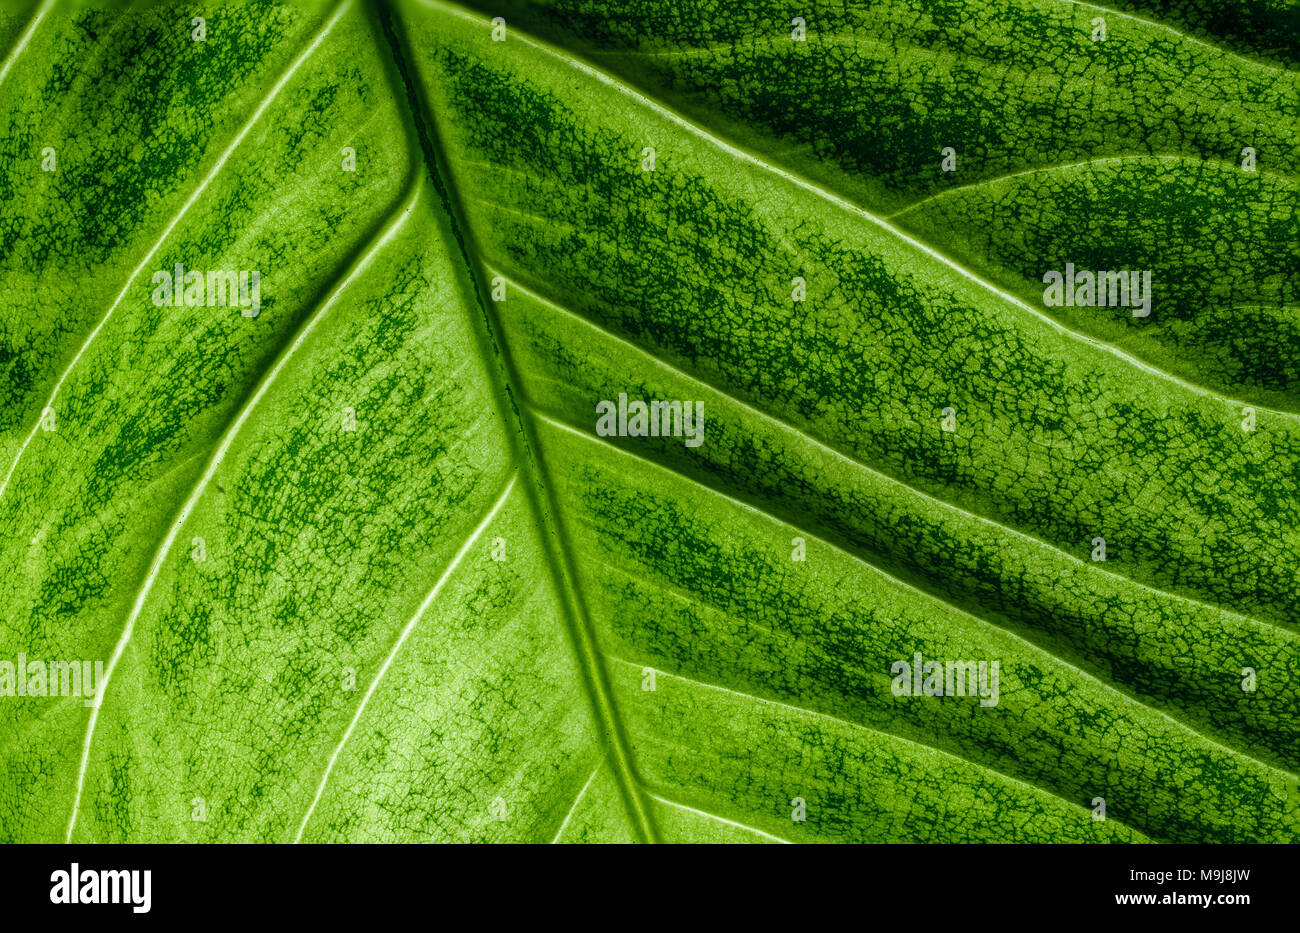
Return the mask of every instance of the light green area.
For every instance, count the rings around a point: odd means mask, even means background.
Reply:
[[[572,801],[567,792],[605,755],[510,442],[497,390],[470,313],[469,284],[398,99],[386,42],[359,6],[343,4],[274,43],[276,59],[302,62],[283,85],[266,84],[213,110],[236,128],[263,108],[241,140],[213,133],[220,168],[188,207],[185,188],[140,224],[137,240],[99,258],[90,273],[107,287],[77,311],[108,315],[92,339],[84,325],[69,345],[86,344],[55,395],[56,429],[32,434],[0,499],[4,536],[3,657],[104,659],[111,667],[104,702],[95,714],[78,699],[4,698],[0,703],[0,827],[6,840],[148,841],[519,840],[553,835]],[[263,307],[255,318],[229,307],[154,307],[151,273],[176,261],[192,269],[260,269]],[[157,26],[158,7],[124,16],[101,41]],[[15,414],[9,458],[39,411],[39,403]],[[199,56],[222,49],[221,17],[213,14],[207,46],[185,51]],[[21,325],[26,305],[5,305],[7,327]],[[357,149],[357,172],[342,171],[343,146]],[[222,72],[192,64],[196,77],[212,83]],[[53,361],[38,390],[49,393],[59,370]],[[142,95],[156,76],[132,70]],[[206,162],[184,176],[192,192]],[[50,20],[75,32],[85,20]],[[128,288],[114,305],[109,284]],[[59,111],[32,107],[34,121]],[[42,245],[29,230],[24,249]]]

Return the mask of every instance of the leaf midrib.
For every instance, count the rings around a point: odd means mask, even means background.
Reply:
[[[416,72],[401,23],[397,24],[383,0],[371,0],[403,84],[406,105],[423,159],[448,217],[465,272],[473,288],[473,298],[479,309],[474,328],[490,377],[497,381],[508,404],[500,410],[514,459],[524,477],[524,489],[575,651],[584,687],[608,746],[601,751],[614,759],[615,776],[636,835],[645,842],[659,842],[659,833],[650,809],[643,798],[621,719],[617,711],[576,573],[563,522],[536,435],[536,427],[525,407],[517,402],[515,387],[523,385],[506,341],[501,323],[491,308],[485,268],[442,147],[431,108],[412,74]]]
[[[381,9],[380,17],[390,44],[390,48],[406,89],[408,107],[415,120],[415,134],[418,136],[418,146],[436,186],[442,181],[447,190],[438,192],[443,195],[453,227],[456,231],[463,260],[475,287],[475,297],[478,301],[488,332],[479,335],[493,352],[498,366],[488,367],[500,381],[510,401],[515,420],[520,429],[519,432],[507,432],[512,435],[512,444],[519,448],[516,450],[516,461],[521,464],[521,469],[534,477],[532,482],[525,482],[525,490],[539,522],[539,528],[550,529],[553,524],[558,531],[557,539],[567,542],[568,539],[563,532],[563,519],[554,496],[554,488],[551,484],[540,453],[537,453],[536,426],[533,422],[535,416],[528,405],[516,404],[514,385],[519,387],[520,394],[525,397],[523,382],[519,379],[509,352],[509,346],[501,336],[501,323],[490,309],[492,304],[486,300],[485,273],[486,265],[481,252],[474,246],[472,231],[465,222],[463,212],[460,209],[459,193],[454,188],[452,173],[440,170],[438,152],[440,151],[432,132],[426,132],[421,119],[427,118],[432,125],[433,118],[422,97],[415,91],[408,72],[408,65],[386,10]],[[575,634],[583,667],[593,664],[597,670],[583,672],[594,679],[594,685],[588,684],[588,691],[607,725],[613,725],[611,738],[622,774],[620,775],[621,781],[628,782],[630,778],[632,785],[630,792],[634,801],[640,799],[640,789],[635,779],[635,771],[626,750],[620,746],[621,727],[608,688],[606,675],[599,652],[594,650],[594,635],[591,632],[591,625],[577,580],[576,569],[572,565],[572,556],[566,547],[557,555],[551,542],[553,536],[543,533],[548,560],[558,585],[577,606],[576,614],[562,596],[566,613],[566,623],[579,630]],[[1049,321],[1060,329],[1077,337],[1082,337],[1085,341],[1104,348],[1140,367],[1182,384],[1188,389],[1231,404],[1241,404],[1186,382],[1127,356],[1127,354],[1088,338],[1085,335],[1078,335],[1008,294],[1003,293],[991,284],[964,270],[952,261],[920,244],[891,226],[888,222],[841,198],[832,192],[821,189],[774,164],[771,164],[734,147],[688,121],[684,117],[675,116],[673,110],[644,97],[646,104],[687,126],[704,139],[749,161],[753,162],[763,169],[816,192],[831,202],[866,217],[868,220],[897,234],[905,241],[931,254],[973,281]],[[124,296],[140,272],[166,240],[185,214],[223,167],[226,160],[240,144],[249,130],[267,108],[278,92],[287,83],[300,66],[308,58],[350,6],[351,0],[342,0],[336,5],[326,24],[318,32],[309,47],[295,60],[293,66],[280,78],[269,95],[254,113],[217,161],[198,189],[189,198],[128,280],[127,283],[54,385],[48,404],[51,404],[68,375],[93,341]],[[266,376],[237,412],[223,436],[224,443],[219,444],[204,475],[182,508],[182,516],[187,514],[215,472],[235,435],[283,365],[305,339],[332,302],[333,299],[348,283],[358,270],[377,249],[378,243],[373,244],[356,263],[350,273],[331,292],[329,298],[307,317],[296,336],[284,350],[281,356],[267,373]],[[136,606],[129,619],[116,652],[110,662],[109,674],[130,637],[133,620],[138,617],[140,608],[147,598],[150,586],[171,545],[180,524],[173,524],[172,533],[160,545],[155,562],[136,601]],[[650,840],[656,839],[656,830],[647,808],[635,805],[631,806],[632,815],[638,818],[640,831]],[[846,458],[853,459],[774,417],[729,396],[727,397],[764,418],[769,418],[779,424],[808,438],[810,441]],[[91,723],[87,732],[83,758],[77,787],[77,800],[80,798],[98,708],[91,714]],[[38,428],[35,427],[17,454],[3,482],[0,482],[0,496],[16,470],[19,460]],[[1200,601],[1173,594],[1164,593],[1120,574],[1114,574],[1116,577],[1176,599],[1185,599],[1188,601],[1202,604],[1219,612],[1228,612],[1220,607],[1202,603]],[[567,53],[554,52],[538,42],[524,36],[524,41],[532,43],[577,67],[585,69],[591,68],[582,64]],[[1023,533],[972,513],[965,513],[973,517],[997,525],[1003,531],[1010,531],[1044,545],[1046,543]],[[47,0],[31,25],[24,41],[29,38],[51,3]],[[611,78],[607,80],[628,95],[641,96],[634,90]],[[75,803],[68,829],[70,839],[77,816],[77,803]],[[13,53],[6,59],[4,69],[0,70],[0,79],[3,79],[15,56]],[[599,766],[574,802],[574,810],[594,778]],[[858,465],[885,478],[900,483],[899,481],[878,472],[863,464]],[[403,218],[388,221],[390,233]],[[935,502],[965,512],[964,509],[936,499]],[[1262,411],[1274,411],[1277,415],[1290,415],[1290,413],[1255,407]],[[421,614],[419,611],[408,625],[416,624]],[[345,733],[339,747],[341,749],[352,729]],[[538,489],[545,496],[546,505],[538,498]],[[485,362],[492,363],[492,355],[484,353]],[[321,789],[329,778],[329,771],[322,778]],[[1166,717],[1191,731],[1190,728],[1178,720]],[[1235,753],[1250,758],[1244,753],[1235,749],[1227,749]],[[509,423],[510,417],[503,409],[502,416]],[[408,196],[413,199],[419,194],[417,189]],[[1052,792],[1049,788],[1034,787],[1036,790]],[[357,718],[364,708],[364,701],[358,709]],[[697,377],[682,373],[683,376],[700,381]],[[448,571],[455,567],[460,555],[453,562]],[[1118,689],[1102,681],[1103,687]],[[971,614],[957,606],[956,609],[964,614]],[[396,651],[401,646],[401,638],[393,650]],[[803,710],[801,707],[791,707],[815,714],[816,711]],[[585,322],[594,325],[579,315],[574,315]],[[379,680],[371,684],[372,693]],[[590,69],[593,76],[599,74],[595,69]],[[666,470],[668,467],[648,461]],[[304,818],[304,827],[312,811]],[[862,728],[871,728],[860,724],[852,724]],[[779,703],[781,701],[767,700],[766,702]],[[1270,764],[1264,766],[1280,770]],[[564,822],[572,815],[572,808]],[[380,242],[388,237],[377,237]],[[670,801],[663,802],[683,807]],[[848,556],[861,560],[851,553]],[[430,6],[427,0],[420,1]],[[449,6],[438,2],[438,6]],[[574,313],[561,308],[568,314]],[[764,700],[762,697],[755,697],[757,700]],[[1156,709],[1161,715],[1168,715]],[[912,490],[906,483],[901,484]],[[713,391],[721,391],[709,386]],[[436,585],[433,592],[436,593],[438,588]],[[932,594],[922,594],[935,598]],[[976,615],[971,617],[981,621]],[[1083,671],[1084,676],[1092,676]],[[663,363],[653,356],[656,362]],[[1259,621],[1243,617],[1250,621]],[[1027,783],[1011,777],[1021,783]],[[561,833],[565,824],[561,824]],[[469,544],[475,536],[471,536]],[[403,201],[408,197],[404,194]],[[107,686],[107,676],[104,685]],[[1028,643],[1031,647],[1038,647]]]

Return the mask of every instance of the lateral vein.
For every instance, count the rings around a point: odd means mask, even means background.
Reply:
[[[1160,597],[1195,605],[1242,623],[1281,632],[1289,638],[1296,638],[1298,633],[1271,620],[1255,618],[1193,597],[1159,588],[1113,570],[1097,567],[1047,540],[971,511],[960,505],[927,492],[827,443],[776,415],[745,401],[696,374],[681,369],[663,360],[643,347],[537,292],[511,275],[510,284],[543,304],[619,344],[672,375],[687,380],[831,455],[903,491],[990,527],[1052,551],[1056,555],[1093,572],[1139,588]]]
[[[707,811],[701,810],[647,791],[647,796],[663,804],[699,815],[711,820],[723,823],[761,836],[781,844],[793,844],[788,840],[765,831],[721,816]]]
[[[1045,324],[1070,339],[1116,358],[1131,366],[1194,394],[1223,405],[1242,408],[1246,402],[1228,397],[1154,366],[1104,341],[1075,330],[962,265],[952,258],[910,235],[884,217],[868,210],[786,168],[781,167],[719,137],[664,104],[591,64],[516,29],[512,40],[529,46],[603,84],[736,159],[748,163],[886,231],[902,243],[946,267],[958,276]],[[421,4],[476,23],[481,23],[481,17],[445,0],[418,0]],[[1300,420],[1300,415],[1251,403],[1256,410],[1291,420]]]
[[[666,676],[704,690],[727,694],[748,702],[768,705],[784,709],[806,718],[823,719],[854,729],[874,734],[887,740],[901,743],[969,765],[1036,792],[1047,795],[1064,802],[1073,808],[1084,809],[1081,805],[1062,796],[1052,789],[1036,785],[988,765],[933,745],[817,710],[688,677],[679,673],[655,667],[656,676]],[[644,665],[608,654],[610,660],[623,665],[639,668]],[[1145,837],[1146,833],[1118,820],[1114,821]]]
[[[0,83],[2,83],[15,62],[29,44],[39,25],[54,5],[54,0],[44,0],[25,30],[0,66]]]
[[[403,45],[389,17],[380,16],[405,87],[408,109],[429,172],[444,203],[480,315],[474,321],[480,349],[505,398],[499,412],[510,439],[511,451],[526,475],[524,489],[535,521],[544,538],[543,552],[557,591],[562,613],[596,725],[605,731],[615,777],[638,835],[646,842],[656,842],[658,833],[641,792],[619,718],[610,695],[606,676],[582,594],[576,582],[562,519],[550,488],[546,464],[536,449],[532,417],[517,403],[513,393],[523,392],[509,347],[502,336],[500,322],[487,299],[485,269],[450,170],[443,167],[444,158],[433,112],[411,75]]]
[[[551,845],[557,843],[578,807],[600,770],[604,765],[604,755],[597,765],[578,794],[551,841]]]
[[[518,472],[512,474],[501,493],[476,527],[461,546],[401,632],[363,696],[341,738],[330,757],[322,775],[313,798],[304,815],[293,842],[299,842],[322,795],[338,759],[364,712],[372,696],[404,644],[427,610],[437,597],[463,559],[504,505],[514,487]]]
[[[83,342],[56,381],[30,432],[20,446],[0,485],[0,498],[4,494],[23,455],[40,429],[42,413],[53,406],[56,396],[73,370],[109,320],[127,293],[182,219],[224,167],[230,157],[304,62],[313,54],[351,4],[352,0],[340,0],[334,12],[313,38],[309,45],[297,56],[218,158],[203,179],[193,190],[144,257],[128,277],[118,294]]]
[[[1193,161],[1206,165],[1236,169],[1236,164],[1218,159],[1204,159],[1190,153],[1130,153],[1120,155],[1097,157],[1066,163],[1038,165],[1006,174],[984,178],[964,184],[950,187],[900,207],[886,216],[890,221],[933,202],[939,201],[960,192],[965,192],[1010,180],[1039,174],[1062,173],[1072,169],[1116,163],[1167,162]],[[1291,181],[1290,176],[1264,169],[1257,174],[1269,175]]]
[[[1100,678],[1038,645],[1017,632],[997,625],[974,612],[898,577],[870,561],[802,526],[795,524],[660,463],[630,452],[602,437],[598,437],[537,411],[536,417],[562,430],[673,475],[730,503],[735,507],[796,531],[836,551],[892,584],[905,589],[922,598],[939,604],[985,630],[999,633],[1017,642],[1029,652],[1051,660],[1104,690],[1112,692],[1127,702],[1182,729],[1209,745],[1261,768],[1295,779],[1297,775],[1287,769],[1262,761],[1247,753],[1203,733],[1159,708]]]
[[[136,597],[121,634],[104,672],[96,702],[92,708],[83,744],[75,795],[66,838],[70,843],[77,819],[97,718],[113,673],[132,636],[134,628],[152,588],[181,529],[216,473],[233,442],[254,409],[292,357],[306,341],[329,308],[377,253],[394,236],[411,212],[423,188],[417,177],[402,207],[362,253],[299,330],[292,343],[285,349],[225,430],[204,471],[184,502],[155,554],[146,577]]]

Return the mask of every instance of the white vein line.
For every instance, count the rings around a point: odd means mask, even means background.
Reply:
[[[1115,587],[1133,586],[1162,598],[1195,606],[1236,623],[1283,634],[1288,639],[1294,639],[1297,633],[1273,621],[1254,617],[1186,595],[1162,589],[1083,559],[1044,539],[969,510],[958,504],[939,498],[870,465],[827,444],[796,426],[721,389],[699,376],[673,366],[626,338],[539,294],[513,277],[507,276],[513,286],[542,304],[628,349],[674,377],[700,386],[739,408],[815,447],[834,458],[862,470],[905,495],[918,497],[942,510],[949,510],[1003,534],[1010,534],[1076,565],[1080,572],[1110,577]],[[560,426],[569,427],[539,411],[539,416]],[[488,267],[503,274],[504,270]]]
[[[1115,694],[1131,707],[1135,707],[1141,714],[1135,714],[1131,708],[1126,711],[1132,718],[1140,720],[1142,713],[1164,720],[1231,756],[1235,756],[1259,767],[1293,778],[1298,776],[1289,770],[1254,757],[1251,753],[1204,734],[1158,707],[1095,675],[1035,643],[1016,631],[1002,627],[943,596],[931,593],[896,576],[868,560],[806,528],[792,523],[640,454],[633,453],[605,438],[587,433],[533,408],[533,415],[543,422],[667,474],[684,483],[720,498],[742,511],[800,533],[839,553],[891,585],[905,589],[923,599],[940,605],[985,631],[1011,640],[1018,644],[1032,657],[1048,660],[1043,666],[1050,669],[1055,663],[1107,692]]]
[[[726,818],[709,812],[705,811],[647,792],[647,796],[663,804],[684,810],[704,817],[708,819],[726,824],[766,838],[781,844],[793,844],[788,840],[762,830]]]
[[[111,317],[127,293],[181,220],[223,168],[230,157],[300,67],[315,51],[351,4],[351,0],[343,0],[329,19],[272,88],[174,216],[145,256],[127,279],[121,290],[72,358],[55,383],[30,432],[19,448],[0,486],[0,498],[4,494],[21,458],[39,430],[44,410],[53,407],[55,398],[74,368]]]
[[[96,703],[92,710],[83,744],[75,797],[67,831],[67,841],[71,841],[79,809],[97,717],[112,675],[132,636],[134,627],[154,584],[181,529],[218,470],[234,440],[254,409],[292,357],[306,341],[332,304],[370,262],[376,254],[394,235],[411,213],[423,187],[417,182],[402,208],[351,267],[301,328],[290,346],[285,349],[226,430],[200,478],[179,510],[166,536],[158,548],[103,675]]]
[[[299,842],[322,795],[336,762],[363,714],[369,701],[407,639],[463,559],[506,502],[516,482],[517,474],[513,474],[490,509],[463,544],[403,629],[379,670],[372,679],[340,741],[332,753],[318,785],[314,796],[299,826],[294,842]]]
[[[1089,9],[1107,15],[1139,23],[1165,33],[1166,37],[1202,46],[1219,55],[1231,56],[1253,66],[1265,69],[1287,71],[1282,66],[1224,46],[1220,46],[1186,32],[1172,25],[1121,11],[1081,0],[1060,0],[1072,5]]]
[[[775,46],[779,43],[789,44],[789,36],[765,33],[761,35],[739,35],[727,40],[708,43],[645,48],[593,48],[588,54],[600,56],[677,57],[733,51],[758,46]],[[1063,2],[1140,23],[1160,32],[1151,38],[1171,38],[1203,46],[1219,55],[1230,56],[1256,68],[1286,71],[1284,66],[1230,48],[1217,46],[1206,40],[1182,31],[1171,25],[1080,0],[1059,0]],[[849,26],[849,34],[824,33],[810,34],[808,38],[818,44],[835,45],[863,45],[884,46],[888,41],[873,35],[864,35],[859,29],[872,27],[871,22],[863,21]],[[928,47],[911,44],[910,49],[942,55]],[[888,23],[905,29],[910,24]]]
[[[0,83],[2,83],[15,62],[29,43],[36,31],[38,26],[54,5],[54,0],[46,0],[37,11],[26,29],[0,67]]]
[[[782,43],[788,47],[790,38],[769,33],[758,36],[738,36],[729,41],[657,48],[618,48],[585,50],[585,54],[594,57],[643,57],[676,59],[764,47],[772,48]],[[1201,39],[1175,31],[1173,27],[1095,6],[1098,11],[1110,13],[1171,32],[1180,40],[1205,45],[1219,56],[1233,56],[1252,69],[1265,69],[1278,74],[1270,91],[1287,79],[1288,70],[1282,65],[1210,45]],[[808,38],[811,45],[831,47],[848,47],[852,50],[880,49],[897,51],[898,46],[886,37],[864,34],[862,28],[870,24],[861,23],[856,26],[849,26],[849,34],[822,33]],[[903,30],[891,35],[905,44],[909,51],[929,61],[951,59],[955,53],[930,46],[907,32],[908,24],[892,23]],[[1023,62],[1006,65],[1007,76],[1027,82],[1030,73]],[[1221,97],[1213,100],[1216,113],[1229,109],[1235,102]],[[997,62],[987,56],[976,53],[973,57],[990,67],[998,67]],[[1139,34],[1139,40],[1149,40],[1151,44],[1168,36]],[[1075,0],[1062,0],[1081,6],[1094,6]],[[1079,29],[1078,23],[1072,23],[1070,28]]]
[[[594,770],[575,799],[572,805],[550,843],[555,845],[559,840],[580,803],[599,772],[604,765],[603,756],[601,761]]]
[[[1240,408],[1249,404],[1257,410],[1292,420],[1300,420],[1300,415],[1223,396],[1149,364],[1108,343],[1072,329],[1011,293],[984,279],[947,256],[911,236],[889,221],[790,171],[776,166],[753,154],[719,138],[662,104],[596,68],[516,30],[509,40],[529,46],[607,86],[719,150],[775,176],[879,227],[910,247],[945,266],[967,281],[993,294],[1073,340],[1115,357],[1132,366],[1157,378],[1177,385],[1187,391],[1224,405]],[[420,0],[420,4],[481,25],[487,22],[481,17],[441,0]]]
[[[987,186],[991,187],[1001,182],[1037,174],[1062,173],[1078,168],[1128,162],[1139,163],[1144,161],[1163,162],[1195,162],[1198,166],[1211,166],[1224,169],[1237,169],[1236,163],[1218,159],[1205,159],[1190,153],[1129,153],[1119,155],[1095,157],[1068,163],[1040,165],[947,188],[898,208],[886,216],[891,220],[918,208],[951,195]],[[1268,174],[1290,181],[1290,176],[1269,172]]]

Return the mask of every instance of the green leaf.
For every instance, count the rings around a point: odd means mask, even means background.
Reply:
[[[1300,420],[1288,411],[1294,354],[1294,73],[1272,63],[1268,29],[1224,30],[1189,6],[1170,26],[1119,16],[1102,51],[1087,36],[1093,8],[1060,0],[999,4],[819,4],[802,45],[765,5],[736,2],[712,17],[669,4],[518,3],[480,12],[437,0],[285,6],[251,0],[200,10],[157,4],[111,12],[32,7],[1,22],[0,111],[7,124],[0,189],[0,372],[8,401],[0,421],[0,659],[103,659],[107,681],[98,707],[74,697],[0,696],[0,837],[16,841],[1297,841],[1300,825],[1296,601],[1300,508]],[[1152,328],[1041,307],[1032,281],[1070,256],[1103,269],[1146,260],[1160,284]],[[154,273],[187,269],[260,271],[260,308],[156,303]],[[605,436],[596,405],[619,398],[691,402],[700,436]],[[927,661],[998,664],[984,695],[898,696],[897,664]],[[944,178],[935,143],[952,135],[967,174]],[[1246,179],[1232,166],[1247,127],[1262,171]]]

